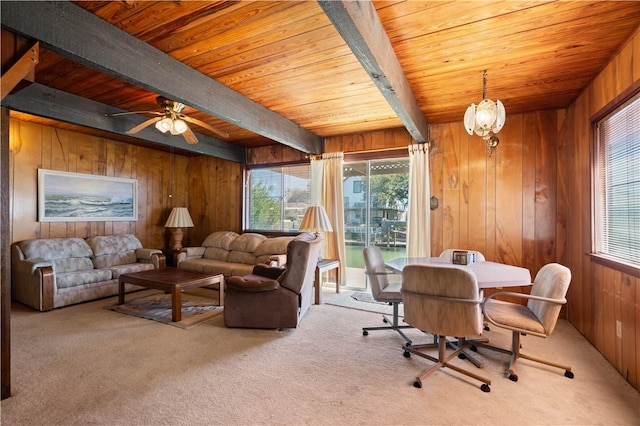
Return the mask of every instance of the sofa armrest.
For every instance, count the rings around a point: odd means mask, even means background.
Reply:
[[[53,309],[54,305],[53,297],[55,288],[55,277],[53,265],[50,261],[46,261],[42,259],[32,259],[30,260],[21,260],[14,263],[13,270],[12,296],[16,300],[40,311],[45,311]]]
[[[199,259],[203,258],[205,253],[206,247],[183,247],[174,257],[176,266],[179,266],[181,262],[186,260]]]
[[[138,262],[143,263],[149,263],[153,264],[155,269],[158,269],[166,267],[166,259],[164,255],[161,250],[157,249],[151,249],[141,248],[136,250],[136,255]]]
[[[272,266],[278,267],[282,267],[286,266],[287,258],[286,254],[280,254],[278,255],[274,255],[270,256],[269,261],[269,265]]]
[[[250,292],[262,292],[275,290],[279,288],[280,286],[279,282],[275,280],[266,278],[260,280],[260,277],[250,276],[248,278],[236,276],[232,276],[225,280],[225,286],[228,292],[229,289]]]
[[[254,266],[251,274],[271,279],[276,280],[285,272],[285,268],[274,267],[268,265],[261,264]]]

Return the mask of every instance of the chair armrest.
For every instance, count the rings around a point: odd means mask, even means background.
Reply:
[[[264,280],[246,279],[244,277],[232,276],[225,280],[225,286],[227,290],[231,289],[249,292],[262,292],[275,290],[279,288],[280,286],[279,282],[275,280],[266,278]]]
[[[283,274],[285,270],[284,268],[276,267],[260,264],[253,268],[252,274],[264,277],[271,279],[276,280]]]

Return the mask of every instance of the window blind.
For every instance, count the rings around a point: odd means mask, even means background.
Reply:
[[[636,263],[640,263],[640,93],[636,95],[619,108],[597,123],[598,159],[598,174],[599,184],[596,208],[596,250],[601,253]]]

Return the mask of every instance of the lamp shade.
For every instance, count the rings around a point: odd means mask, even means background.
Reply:
[[[186,207],[174,207],[171,212],[164,227],[173,228],[194,227],[194,223],[193,223],[188,210]]]
[[[316,205],[312,205],[307,208],[299,228],[300,231],[308,231],[316,233],[321,232],[334,232],[326,212],[322,206]]]

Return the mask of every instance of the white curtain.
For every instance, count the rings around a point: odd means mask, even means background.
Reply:
[[[311,161],[311,203],[323,206],[333,227],[333,232],[326,232],[323,237],[325,241],[322,256],[327,259],[340,259],[340,276],[345,278],[346,274],[345,262],[344,219],[343,192],[343,152],[337,153],[327,153],[322,155],[322,159]]]
[[[409,193],[407,225],[407,257],[430,257],[430,191],[429,168],[429,159],[428,144],[424,143],[422,144],[413,144],[408,147],[410,160],[409,175]]]

